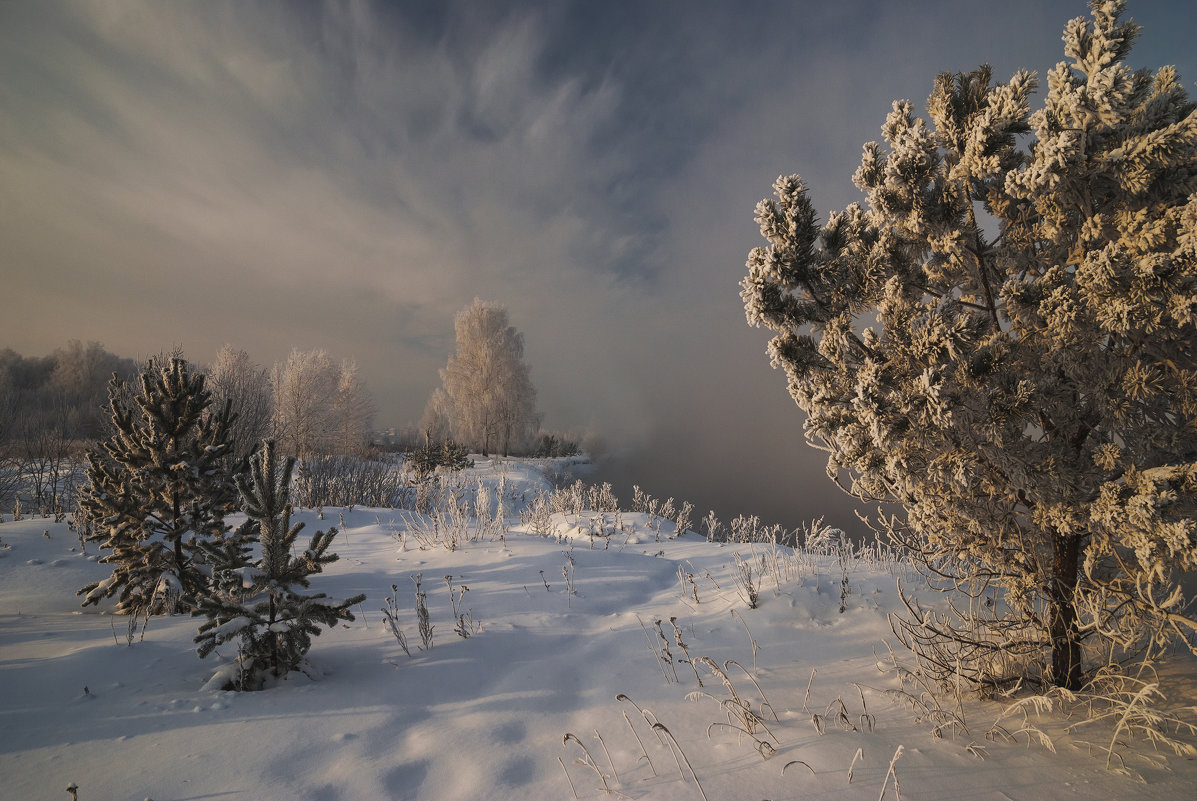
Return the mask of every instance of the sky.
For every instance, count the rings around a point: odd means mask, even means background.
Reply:
[[[1000,81],[1022,67],[1044,72],[1064,57],[1059,33],[1087,7],[1076,0],[761,2],[40,2],[0,3],[0,271],[4,272],[0,347],[42,356],[72,339],[99,341],[118,355],[142,356],[177,346],[203,364],[228,342],[268,366],[296,347],[354,359],[378,406],[378,427],[415,423],[453,346],[453,314],[479,297],[505,304],[524,341],[546,428],[596,433],[608,446],[599,476],[692,501],[700,510],[752,514],[793,527],[821,513],[843,527],[856,526],[850,501],[825,477],[823,455],[804,443],[801,416],[763,352],[768,333],[747,327],[738,291],[748,250],[762,242],[752,211],[778,175],[801,172],[822,215],[862,198],[850,182],[864,142],[876,139],[893,99],[924,102],[936,73],[992,64]],[[1145,29],[1129,62],[1136,68],[1176,64],[1190,91],[1197,76],[1197,3],[1138,0],[1128,11]]]

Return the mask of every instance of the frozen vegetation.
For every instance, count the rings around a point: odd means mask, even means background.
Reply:
[[[88,450],[85,487],[64,431],[89,431],[90,418],[52,429],[24,424],[24,457],[0,462],[0,498],[23,490],[37,514],[16,504],[0,528],[0,786],[7,797],[95,799],[583,799],[956,799],[1191,798],[1197,779],[1197,624],[1184,587],[1197,569],[1197,112],[1174,69],[1133,71],[1123,64],[1139,31],[1116,0],[1094,0],[1091,17],[1067,23],[1064,60],[1048,73],[1043,107],[1030,108],[1039,78],[1022,70],[1002,84],[989,67],[936,78],[924,118],[898,100],[854,177],[867,199],[820,221],[800,176],[780,177],[755,214],[766,244],[751,251],[741,294],[749,322],[775,331],[768,352],[805,415],[806,436],[828,454],[828,472],[862,501],[888,503],[871,522],[887,545],[861,545],[817,521],[792,532],[744,516],[722,522],[687,503],[635,493],[624,509],[608,487],[560,481],[565,460],[505,458],[531,449],[540,419],[521,338],[500,306],[479,301],[457,315],[457,345],[422,421],[426,444],[403,459],[369,453],[366,434],[372,409],[352,363],[301,350],[269,374],[229,348],[207,376],[169,357],[148,361],[136,384],[112,380],[110,438]],[[104,352],[76,345],[21,380],[85,405]],[[536,450],[560,455],[576,447],[548,434]]]
[[[900,543],[928,577],[953,584],[958,600],[947,610],[928,610],[912,598],[896,629],[940,684],[965,683],[994,694],[1046,683],[1061,697],[1098,701],[1088,714],[1101,716],[1150,697],[1156,661],[1182,642],[1197,654],[1197,625],[1178,585],[1183,574],[1197,570],[1197,394],[1197,246],[1197,110],[1173,67],[1135,71],[1126,62],[1140,30],[1117,0],[1092,0],[1092,19],[1074,18],[1063,29],[1064,57],[1047,75],[1042,107],[1031,111],[1039,77],[1020,69],[1007,83],[994,82],[991,67],[936,77],[922,119],[909,100],[896,100],[881,130],[883,141],[867,143],[853,180],[866,199],[820,221],[800,175],[782,176],[755,211],[766,245],[752,249],[741,293],[748,321],[776,332],[767,349],[772,364],[784,370],[810,442],[827,453],[827,473],[863,502],[888,504],[871,523],[889,542]]]
[[[341,558],[311,578],[311,589],[341,600],[364,593],[355,616],[315,636],[306,669],[259,693],[203,689],[214,674],[238,656],[231,644],[198,659],[194,639],[202,619],[179,615],[137,619],[115,614],[112,600],[81,610],[75,590],[111,574],[63,519],[5,515],[0,530],[0,670],[3,686],[0,774],[8,799],[64,798],[73,783],[80,799],[530,799],[625,797],[646,799],[921,798],[1061,799],[1095,797],[1191,798],[1196,763],[1151,743],[1134,715],[1086,724],[1033,704],[927,692],[906,652],[894,647],[887,615],[900,607],[897,582],[929,605],[938,594],[916,589],[914,568],[883,549],[852,550],[834,531],[817,525],[797,534],[805,549],[760,542],[708,541],[705,531],[730,534],[729,522],[693,519],[680,537],[675,523],[686,507],[637,494],[636,510],[620,510],[603,488],[552,491],[541,461],[476,460],[476,464],[408,500],[424,509],[341,507],[294,510],[309,531],[338,529],[331,547]],[[1177,661],[1160,681],[1191,695],[1193,662]],[[770,539],[778,533],[741,520],[734,530]]]

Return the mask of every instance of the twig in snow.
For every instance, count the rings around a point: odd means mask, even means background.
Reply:
[[[853,778],[855,765],[858,759],[863,758],[863,748],[858,748],[856,753],[853,758],[847,773],[848,784],[851,784]]]
[[[658,775],[645,747],[639,735],[626,712],[622,712],[624,718],[632,732],[636,740],[642,751],[642,756],[648,763],[653,773],[654,777]]]
[[[564,764],[560,757],[558,757],[558,761],[561,766],[573,793],[575,799],[578,799],[579,797],[573,783],[571,778]]]
[[[900,784],[895,769],[896,763],[904,751],[904,746],[899,745],[896,750],[892,758],[886,775],[883,784],[878,801],[883,801],[889,780],[892,775],[893,778],[894,789],[897,801],[901,801]]]
[[[582,752],[583,756],[574,760],[576,764],[591,768],[598,776],[603,786],[604,792],[610,794],[611,790],[604,775],[586,746],[577,736],[572,733],[567,732],[563,737],[562,743],[563,747],[571,741],[575,742]]]
[[[759,647],[742,616],[733,608],[731,611],[732,616],[738,619],[744,628],[751,644],[753,655],[753,672],[757,672],[757,656]]]
[[[600,733],[597,728],[593,730],[606,756],[616,782],[621,784],[617,771],[614,766],[613,761]]]
[[[709,801],[709,800],[691,764],[670,730],[661,723],[657,723],[653,725],[653,729],[661,732],[667,735],[669,743],[681,774],[681,763],[684,761],[688,769],[697,786],[704,801]],[[681,775],[684,783],[684,774]]]

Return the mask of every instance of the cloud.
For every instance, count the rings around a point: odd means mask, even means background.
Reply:
[[[496,297],[529,316],[557,307],[572,308],[571,323],[599,325],[621,314],[630,243],[638,236],[604,201],[630,167],[621,149],[596,145],[595,132],[611,126],[618,99],[612,86],[541,74],[535,66],[547,34],[534,14],[513,14],[493,27],[425,41],[404,23],[384,25],[379,10],[364,4],[326,4],[314,18],[291,19],[291,6],[129,5],[48,6],[42,16],[24,8],[23,33],[33,43],[7,52],[41,81],[21,93],[4,129],[4,193],[19,212],[5,223],[4,238],[25,261],[26,291],[75,317],[101,306],[137,308],[111,336],[120,344],[161,335],[160,316],[176,321],[169,335],[210,345],[221,338],[207,332],[251,313],[286,330],[337,328],[317,314],[293,320],[294,288],[341,306],[363,290],[388,299],[409,322],[399,321],[397,362],[428,346],[429,329],[451,330],[452,313],[476,295]],[[44,337],[50,321],[30,318],[26,326]],[[178,307],[202,298],[203,310]]]
[[[746,327],[736,290],[748,249],[760,242],[751,211],[779,173],[803,172],[823,213],[859,198],[849,180],[864,141],[875,138],[892,98],[924,99],[935,73],[991,61],[1000,77],[1025,64],[1043,70],[1059,58],[1059,31],[1066,19],[1085,12],[1079,2],[935,3],[629,3],[380,3],[330,0],[324,3],[8,3],[0,11],[0,247],[6,262],[6,347],[42,354],[70,338],[98,339],[119,353],[145,353],[178,344],[201,362],[231,341],[267,363],[299,346],[356,359],[388,425],[417,419],[451,347],[453,314],[477,295],[506,304],[521,331],[549,426],[593,428],[625,446],[663,495],[710,491],[731,473],[741,498],[775,498],[774,514],[810,514],[794,487],[825,486],[820,456],[801,443],[801,418],[762,353],[766,335]],[[1194,68],[1175,4],[1142,0],[1131,8],[1157,37],[1141,40],[1145,65],[1181,60],[1181,74],[1192,81]],[[637,445],[690,454],[671,468],[635,450]]]

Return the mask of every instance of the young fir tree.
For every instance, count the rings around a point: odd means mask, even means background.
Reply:
[[[364,594],[337,603],[322,593],[307,595],[297,590],[309,588],[310,578],[339,557],[327,551],[337,531],[315,532],[307,549],[297,557],[291,551],[304,523],[290,524],[289,490],[294,459],[288,457],[279,473],[274,441],[267,441],[251,459],[249,474],[236,476],[248,520],[223,541],[204,544],[205,553],[214,566],[213,590],[198,600],[194,614],[208,617],[195,639],[200,657],[206,657],[218,645],[237,639],[240,654],[236,663],[219,671],[210,684],[222,689],[259,690],[269,681],[301,668],[313,636],[319,635],[321,627],[355,619],[348,608],[365,600]],[[253,560],[251,550],[257,544],[260,558]]]
[[[829,453],[828,474],[865,500],[895,502],[903,512],[882,517],[882,528],[914,552],[932,576],[950,581],[972,597],[943,615],[913,607],[896,630],[944,680],[962,676],[992,689],[1031,679],[1074,690],[1126,660],[1149,658],[1179,636],[1191,646],[1197,626],[1184,612],[1177,574],[1197,567],[1197,116],[1173,68],[1135,72],[1123,64],[1139,28],[1121,20],[1123,2],[1092,2],[1093,20],[1073,19],[1064,30],[1067,58],[1050,71],[1045,106],[1032,114],[1028,108],[1036,77],[1020,71],[1006,84],[992,85],[988,66],[966,75],[939,75],[927,103],[930,124],[915,118],[910,102],[896,102],[882,130],[886,144],[867,143],[855,180],[869,202],[832,214],[821,228],[798,175],[777,179],[775,200],[758,204],[757,219],[769,246],[752,250],[741,290],[749,322],[776,330],[767,353],[787,374],[790,393],[806,414],[807,439]]]
[[[87,453],[89,485],[81,492],[80,504],[92,522],[87,538],[110,551],[100,561],[114,566],[112,576],[81,588],[85,606],[118,594],[117,611],[126,614],[159,614],[179,611],[182,598],[197,595],[209,581],[196,552],[200,543],[221,538],[226,529],[222,519],[232,508],[237,493],[225,465],[226,433],[233,416],[228,404],[217,414],[212,413],[203,375],[191,373],[184,359],[172,358],[167,365],[150,359],[139,375],[139,393],[134,396],[135,409],[122,399],[129,395],[122,381],[114,376],[109,389],[113,437]]]

